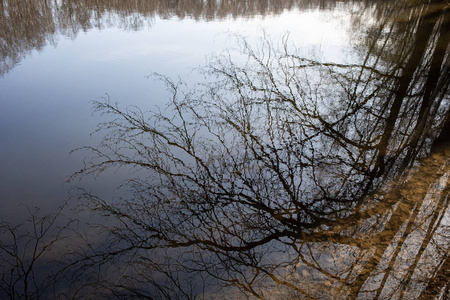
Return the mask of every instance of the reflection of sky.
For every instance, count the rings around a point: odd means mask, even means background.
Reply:
[[[95,142],[89,136],[99,121],[99,116],[91,117],[90,99],[99,99],[107,92],[113,101],[117,101],[123,105],[135,104],[145,109],[151,109],[155,104],[163,105],[165,99],[163,87],[155,81],[147,79],[146,75],[157,72],[170,76],[180,75],[190,81],[196,81],[189,69],[204,64],[206,56],[212,52],[221,52],[230,42],[226,32],[235,32],[254,38],[260,36],[262,27],[271,37],[278,38],[289,30],[291,43],[306,49],[318,46],[327,59],[336,59],[338,51],[348,44],[340,21],[333,21],[332,13],[315,11],[303,12],[293,11],[277,16],[271,16],[249,19],[223,20],[212,22],[202,22],[186,19],[180,21],[174,18],[167,20],[155,19],[152,26],[140,31],[129,31],[113,28],[99,30],[94,29],[86,33],[80,33],[74,41],[60,37],[56,47],[48,46],[39,53],[34,53],[0,80],[0,125],[2,129],[0,136],[0,183],[2,211],[0,216],[14,215],[17,204],[43,205],[50,203],[59,203],[65,199],[67,194],[63,183],[67,175],[81,167],[80,155],[68,156],[71,149]]]

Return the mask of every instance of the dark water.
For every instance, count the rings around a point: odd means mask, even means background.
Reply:
[[[450,7],[446,1],[194,1],[20,1],[1,1],[0,112],[0,176],[1,204],[0,297],[8,299],[36,298],[203,299],[443,299],[449,298],[449,159]],[[68,202],[61,212],[56,208]],[[71,150],[88,145],[72,154]]]

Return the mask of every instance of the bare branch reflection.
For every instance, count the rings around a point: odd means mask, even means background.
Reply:
[[[4,256],[1,297],[39,297],[39,291],[52,289],[52,295],[59,298],[178,299],[242,298],[271,299],[412,299],[431,297],[443,299],[449,296],[448,273],[450,244],[448,183],[450,174],[449,61],[449,14],[447,1],[360,1],[352,6],[354,49],[349,63],[319,60],[291,46],[287,35],[279,44],[264,34],[258,45],[253,45],[240,35],[235,36],[240,53],[229,52],[210,58],[207,65],[198,70],[206,79],[195,86],[155,74],[166,86],[170,100],[165,110],[145,111],[133,106],[122,108],[108,98],[94,102],[94,110],[108,119],[98,127],[98,134],[104,134],[100,145],[77,149],[89,155],[83,168],[71,176],[71,181],[109,175],[108,170],[124,170],[129,177],[123,182],[116,198],[103,197],[88,189],[77,190],[81,210],[93,218],[87,232],[79,233],[69,252],[62,251],[56,274],[60,280],[38,282],[30,268],[37,256],[24,264],[22,250],[34,246],[38,254],[50,252],[50,245],[60,242],[68,225],[56,229],[47,244],[37,244],[61,213],[38,219],[31,210],[32,222],[35,234],[17,236],[14,226],[3,222],[0,229],[12,235],[12,244],[0,243],[0,256]],[[265,11],[295,4],[282,1],[207,2],[197,1],[153,2],[144,2],[144,17],[152,14],[203,17]],[[63,1],[59,6],[62,27],[76,32],[90,27],[110,9],[100,1],[77,2]],[[113,1],[110,5],[131,18],[137,8]],[[20,52],[11,48],[10,60],[14,65]],[[11,2],[6,9],[16,8],[20,16],[21,3]],[[29,10],[47,9],[31,5]],[[19,247],[18,240],[25,240],[25,246]],[[142,18],[136,18],[134,23],[137,27]]]
[[[207,80],[191,90],[183,83],[160,76],[172,96],[170,105],[166,111],[144,112],[134,106],[122,109],[108,100],[95,102],[95,110],[112,116],[112,121],[100,125],[99,129],[108,132],[99,147],[85,149],[95,154],[89,164],[74,177],[102,173],[109,168],[131,168],[136,176],[125,183],[133,195],[113,203],[85,192],[81,197],[90,209],[114,221],[117,226],[105,226],[112,244],[97,255],[117,262],[122,276],[115,279],[117,290],[144,294],[140,284],[151,284],[161,297],[191,297],[224,291],[259,298],[398,299],[404,296],[415,298],[435,288],[445,294],[448,289],[446,281],[432,279],[433,287],[426,288],[430,278],[443,274],[449,251],[448,228],[448,178],[449,174],[448,107],[448,11],[423,4],[413,7],[415,19],[404,23],[393,23],[391,15],[373,25],[366,49],[360,57],[361,63],[346,64],[320,61],[304,57],[290,47],[286,39],[278,46],[266,36],[257,48],[250,46],[244,38],[237,37],[244,59],[236,62],[230,53],[213,58],[202,71]],[[386,46],[398,47],[401,57],[394,58],[384,55]],[[392,45],[383,33],[390,27],[396,42]],[[205,285],[198,287],[184,278],[190,278]],[[406,37],[395,27],[408,28]],[[400,16],[410,7],[406,6],[396,11]]]

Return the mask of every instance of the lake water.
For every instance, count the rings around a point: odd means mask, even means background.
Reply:
[[[447,1],[349,1],[279,0],[215,1],[120,1],[86,0],[32,1],[2,0],[0,24],[0,178],[1,204],[0,218],[13,224],[28,217],[23,204],[51,212],[68,200],[71,207],[78,199],[88,207],[77,218],[108,216],[102,223],[109,225],[96,234],[89,230],[86,238],[100,245],[90,248],[77,239],[78,255],[64,253],[65,261],[77,261],[57,286],[26,284],[27,280],[51,277],[43,265],[65,247],[45,250],[44,261],[38,260],[36,275],[23,276],[6,245],[2,247],[3,286],[0,297],[96,297],[208,299],[318,299],[414,299],[427,296],[444,299],[449,296],[449,158],[450,8]],[[185,82],[185,86],[170,91],[154,73]],[[32,261],[26,236],[22,241],[24,265]],[[133,108],[122,115],[113,108],[116,101],[120,110],[133,105],[146,112],[143,117]],[[120,121],[92,134],[98,125],[118,117]],[[80,171],[97,175],[78,176],[68,183],[69,175]],[[2,237],[9,243],[8,231],[9,225],[2,223]],[[87,150],[70,152],[82,146],[92,146],[99,156]],[[92,114],[97,99],[101,113]],[[115,189],[128,178],[123,189]]]
[[[171,77],[181,76],[192,82],[196,81],[193,69],[205,64],[207,57],[213,53],[220,53],[232,45],[230,34],[238,33],[256,40],[264,31],[278,39],[289,32],[291,42],[308,49],[320,46],[325,54],[338,59],[338,53],[348,45],[347,29],[342,26],[341,14],[328,11],[320,12],[313,6],[303,12],[293,6],[290,10],[281,6],[275,13],[269,9],[263,15],[256,11],[245,11],[232,16],[225,12],[223,17],[207,19],[204,11],[198,11],[199,17],[194,18],[188,10],[183,18],[177,15],[176,9],[168,7],[164,15],[151,11],[149,16],[141,15],[140,9],[148,9],[125,4],[125,15],[108,8],[95,17],[96,7],[79,8],[83,14],[93,15],[80,24],[80,20],[70,23],[78,15],[58,15],[53,4],[36,3],[36,15],[14,15],[8,10],[20,5],[12,1],[6,2],[2,27],[5,40],[13,44],[3,44],[2,77],[0,81],[1,119],[1,176],[2,203],[4,216],[15,215],[18,203],[40,206],[44,203],[56,203],[66,198],[66,188],[62,186],[67,176],[81,167],[80,157],[68,153],[78,147],[95,143],[90,137],[100,120],[91,116],[92,110],[91,100],[97,100],[108,94],[110,98],[124,106],[137,105],[144,109],[153,109],[156,105],[164,107],[168,97],[162,84],[146,77],[156,72]],[[38,9],[42,5],[46,15],[53,13],[42,26]]]

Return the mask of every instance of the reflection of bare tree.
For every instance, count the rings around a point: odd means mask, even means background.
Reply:
[[[449,250],[448,229],[448,139],[443,128],[448,128],[448,22],[446,9],[434,11],[432,19],[428,19],[430,7],[422,4],[421,11],[425,12],[409,23],[412,33],[398,42],[404,56],[394,62],[382,53],[383,44],[393,46],[383,37],[372,36],[361,63],[343,64],[316,61],[302,57],[283,44],[279,48],[266,38],[257,52],[242,39],[238,39],[246,58],[243,63],[235,63],[231,56],[216,57],[203,71],[209,81],[194,89],[186,90],[183,83],[162,78],[172,95],[171,104],[166,112],[143,112],[136,108],[120,109],[108,101],[96,103],[96,110],[115,116],[113,120],[100,126],[109,132],[99,148],[88,148],[94,155],[92,163],[75,175],[98,174],[111,167],[132,167],[137,176],[126,183],[133,195],[114,204],[88,193],[82,195],[90,209],[110,218],[118,225],[103,228],[110,234],[111,244],[91,257],[99,263],[107,258],[117,263],[122,275],[114,281],[115,292],[146,294],[157,290],[163,298],[175,290],[187,297],[197,293],[207,294],[213,291],[184,282],[185,277],[208,286],[216,282],[221,288],[260,298],[288,297],[293,298],[398,298],[405,294],[416,298],[434,275],[443,276]],[[374,25],[382,33],[396,22],[382,19]],[[446,289],[445,282],[433,279],[432,283]],[[148,283],[156,290],[141,288]],[[424,40],[425,31],[432,33]]]
[[[323,62],[303,57],[288,46],[287,41],[278,46],[265,37],[257,51],[242,38],[237,38],[242,50],[238,64],[230,54],[213,58],[203,70],[208,81],[189,90],[184,84],[162,77],[172,98],[166,111],[145,112],[133,107],[122,110],[108,101],[95,103],[96,110],[112,116],[112,120],[99,126],[108,132],[99,148],[87,148],[95,157],[75,177],[102,173],[109,168],[131,168],[136,175],[124,183],[124,196],[116,202],[103,199],[85,190],[80,196],[86,208],[106,218],[97,228],[102,240],[96,246],[87,242],[79,247],[80,257],[67,263],[60,274],[73,283],[74,292],[57,290],[57,294],[69,297],[166,298],[176,299],[215,296],[220,289],[232,297],[312,299],[321,298],[401,299],[448,292],[449,218],[448,204],[449,150],[449,72],[448,9],[439,1],[431,1],[433,5],[397,3],[395,11],[390,5],[380,4],[373,9],[380,16],[367,30],[367,39],[359,46],[361,57],[350,64]],[[92,20],[82,8],[64,19],[68,28],[77,23]],[[77,3],[65,2],[65,12],[77,11]],[[100,16],[104,10],[100,2],[95,2]],[[48,224],[37,218],[32,224]],[[13,228],[6,224],[2,227],[13,233]],[[14,264],[13,270],[23,269],[22,265]],[[10,251],[16,258],[22,255],[18,252]],[[1,250],[17,249],[6,245]]]
[[[62,249],[75,221],[71,220],[64,220],[63,210],[66,206],[62,206],[57,212],[44,215],[37,208],[33,210],[28,208],[29,216],[28,220],[16,225],[6,222],[2,220],[0,224],[0,232],[1,236],[0,247],[0,297],[11,299],[36,299],[49,297],[53,293],[55,285],[55,278],[51,273],[56,271],[61,259],[60,255],[68,253]]]
[[[410,165],[413,158],[420,153],[418,145],[426,143],[425,132],[429,131],[432,125],[429,119],[446,103],[449,80],[448,73],[449,63],[447,54],[449,42],[449,17],[447,9],[442,5],[442,1],[435,1],[429,5],[420,4],[401,7],[396,13],[403,16],[408,15],[411,19],[400,24],[399,28],[391,27],[386,31],[387,24],[383,24],[375,31],[379,34],[388,32],[390,38],[394,38],[398,52],[403,55],[394,59],[384,58],[391,67],[397,79],[393,81],[393,105],[388,118],[388,132],[395,134],[394,126],[399,126],[400,131],[410,142],[413,147],[406,148],[403,152],[406,158],[404,165]],[[436,200],[435,206],[426,220],[419,221],[424,210],[423,205],[430,192],[429,187],[442,175],[446,187],[447,179],[440,168],[448,163],[441,159],[439,164],[432,169],[433,163],[427,162],[431,171],[427,171],[425,176],[416,181],[411,178],[408,188],[400,189],[400,193],[394,199],[403,198],[399,208],[394,211],[390,221],[386,224],[380,245],[386,246],[378,246],[372,258],[366,266],[366,270],[379,269],[373,272],[361,273],[352,289],[356,296],[364,282],[370,287],[375,298],[385,298],[398,297],[404,287],[401,283],[411,286],[413,274],[417,275],[417,269],[419,262],[424,256],[425,249],[429,249],[430,241],[435,239],[435,231],[439,226],[448,206],[446,188],[441,193],[441,198]],[[413,245],[418,250],[412,265],[404,266],[403,273],[393,275],[393,270],[398,270],[398,257],[405,254],[402,246],[413,244],[412,235],[423,242]],[[372,42],[380,44],[379,39],[384,40],[381,47],[392,47],[387,42],[391,39],[375,35]],[[403,114],[409,114],[408,121],[405,125],[397,122],[397,118]],[[387,282],[391,284],[394,276],[401,277],[397,282],[397,288],[386,287]],[[382,271],[379,266],[388,259],[388,266]],[[365,281],[372,275],[372,286]],[[448,250],[439,251],[445,258]],[[439,140],[445,140],[446,129]],[[414,256],[415,250],[409,250],[409,255]],[[417,230],[422,230],[422,236],[418,237]],[[390,137],[386,135],[384,145]],[[386,12],[383,6],[378,10]],[[445,158],[449,153],[443,152]],[[421,228],[418,223],[425,224]],[[408,190],[414,191],[413,196]],[[400,231],[402,236],[398,237]]]

